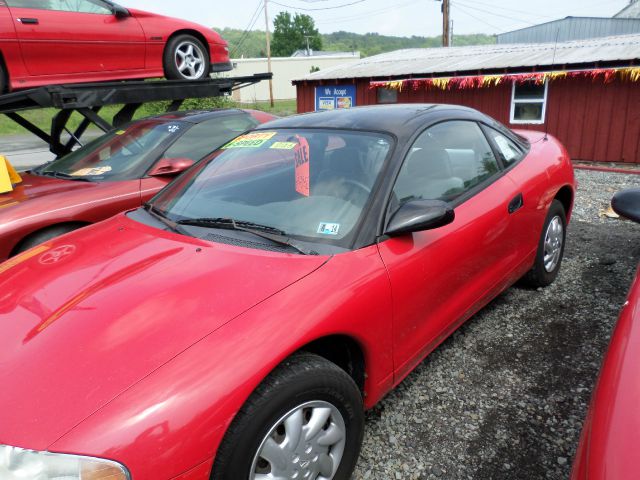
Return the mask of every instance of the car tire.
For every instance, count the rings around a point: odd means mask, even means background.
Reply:
[[[209,77],[210,70],[210,63],[209,52],[203,43],[193,35],[183,34],[174,37],[169,40],[165,49],[163,61],[164,72],[167,79],[180,80],[197,80]],[[182,60],[184,67],[180,68]]]
[[[277,478],[317,478],[319,474],[334,480],[349,480],[359,455],[364,431],[364,415],[361,393],[354,381],[346,372],[333,363],[317,355],[304,352],[294,355],[282,363],[264,380],[247,401],[231,424],[217,453],[212,473],[212,480],[253,480],[259,474],[271,474]]]
[[[523,281],[526,285],[533,287],[544,287],[550,285],[556,278],[560,269],[564,251],[566,236],[566,213],[561,202],[557,200],[553,200],[546,217],[538,245],[534,264],[531,270],[524,276]]]
[[[12,253],[12,255],[16,255],[54,238],[82,227],[84,225],[77,224],[72,225],[57,225],[41,230],[30,235],[21,241]]]
[[[7,89],[8,79],[7,73],[3,64],[2,60],[0,58],[0,94],[6,93]]]

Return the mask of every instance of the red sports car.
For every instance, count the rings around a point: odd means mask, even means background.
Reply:
[[[592,395],[591,404],[583,428],[572,471],[572,480],[634,480],[638,478],[640,466],[638,459],[638,446],[640,442],[640,371],[638,367],[640,358],[640,268],[639,268],[612,336],[603,364],[596,387]],[[612,205],[615,211],[622,216],[640,223],[640,188],[617,192],[612,201]]]
[[[65,157],[43,165],[22,176],[23,180],[12,192],[0,194],[0,261],[54,237],[109,217],[119,212],[140,206],[184,170],[234,137],[264,122],[277,117],[259,111],[227,109],[206,111],[177,112],[137,121],[105,134]]]
[[[192,80],[205,78],[212,72],[231,70],[227,44],[213,29],[189,22],[120,6],[107,0],[0,0],[0,92],[45,85],[161,77],[172,79]]]
[[[575,188],[573,172],[567,152],[555,139],[533,132],[516,134],[475,110],[443,105],[394,105],[321,112],[277,120],[233,140],[174,181],[146,206],[48,242],[0,264],[0,474],[9,479],[177,479],[186,480],[349,479],[357,459],[363,435],[364,409],[372,407],[452,332],[494,297],[524,275],[532,285],[547,286],[558,275]]]

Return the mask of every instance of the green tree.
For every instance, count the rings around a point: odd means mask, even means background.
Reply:
[[[273,56],[289,56],[299,49],[306,49],[307,45],[307,37],[309,47],[313,50],[322,50],[322,39],[315,25],[314,20],[310,16],[302,14],[296,14],[292,17],[289,12],[280,12],[274,19],[274,32],[271,47]]]

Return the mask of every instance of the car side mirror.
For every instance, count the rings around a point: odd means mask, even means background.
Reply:
[[[640,188],[633,188],[620,191],[615,194],[614,195],[611,201],[611,205],[614,211],[621,216],[633,221],[640,223]]]
[[[130,16],[130,14],[129,10],[124,7],[121,6],[113,3],[112,8],[113,14],[114,14],[116,18],[125,18]]]
[[[414,200],[404,204],[395,212],[390,221],[385,232],[386,235],[393,236],[442,227],[453,222],[455,215],[453,208],[448,204],[439,200]]]
[[[194,164],[194,160],[187,158],[163,158],[157,162],[155,166],[151,170],[148,175],[153,177],[160,176],[174,176],[186,170]]]

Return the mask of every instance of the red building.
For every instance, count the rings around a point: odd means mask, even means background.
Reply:
[[[513,128],[545,130],[562,140],[575,160],[640,163],[640,34],[559,43],[498,45],[401,50],[363,59],[359,62],[326,69],[293,81],[297,88],[298,112],[304,112],[332,108],[390,103],[449,103],[474,107]]]

